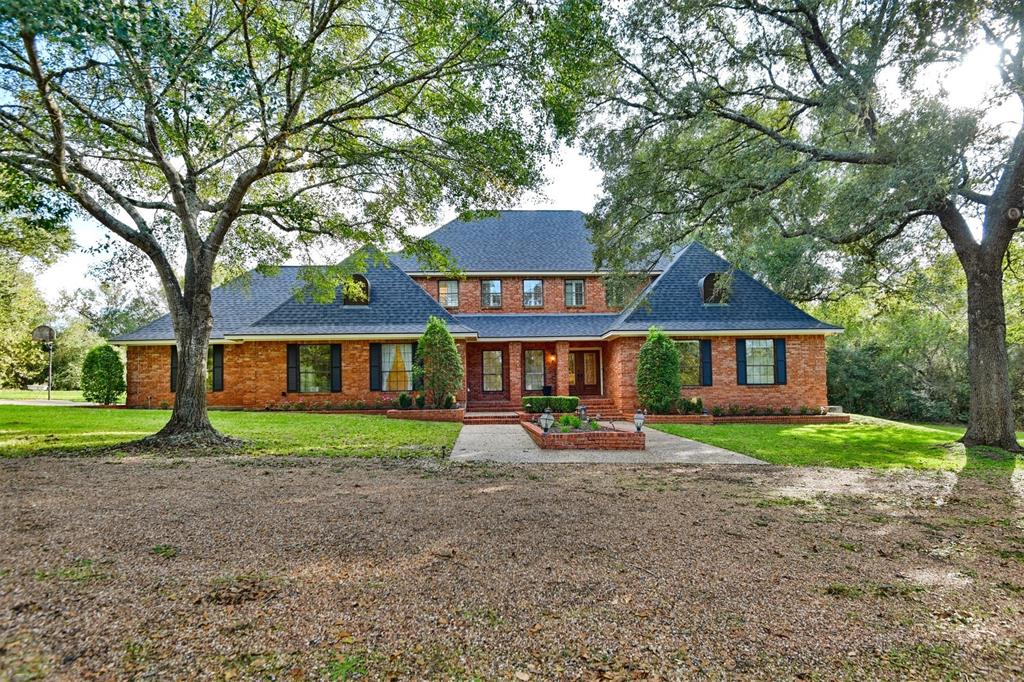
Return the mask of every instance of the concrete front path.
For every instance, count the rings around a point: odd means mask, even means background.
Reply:
[[[452,451],[451,459],[455,461],[485,461],[511,463],[619,463],[627,464],[646,463],[726,464],[765,464],[760,460],[727,450],[651,429],[645,429],[648,449],[641,451],[544,450],[536,446],[520,425],[464,425]]]

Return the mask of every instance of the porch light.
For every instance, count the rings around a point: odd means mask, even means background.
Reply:
[[[637,432],[641,432],[643,425],[645,421],[645,414],[638,408],[633,419]]]
[[[547,407],[539,418],[539,423],[546,435],[554,422],[554,417],[551,408]]]

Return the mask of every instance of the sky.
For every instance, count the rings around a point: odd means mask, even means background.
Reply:
[[[591,211],[600,193],[602,175],[578,149],[564,146],[546,169],[547,182],[539,192],[525,195],[511,208],[530,209],[554,209]],[[87,272],[96,259],[82,249],[105,240],[106,230],[91,221],[81,220],[72,225],[78,249],[37,275],[37,285],[49,303],[55,303],[61,291],[84,287],[95,288],[96,283]],[[994,66],[998,57],[997,47],[982,46],[967,55],[964,61],[942,78],[938,72],[934,87],[945,86],[949,94],[949,100],[955,106],[970,107],[979,105],[992,90],[999,77]],[[987,113],[987,120],[994,123],[1019,122],[1023,112],[1009,99],[1003,107],[991,109]],[[449,215],[438,224],[421,226],[413,232],[418,236],[425,235],[453,216]]]

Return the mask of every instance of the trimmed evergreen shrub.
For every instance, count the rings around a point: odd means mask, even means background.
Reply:
[[[415,378],[422,383],[424,404],[429,403],[432,408],[444,407],[448,398],[462,386],[464,374],[463,363],[455,342],[443,320],[434,316],[430,316],[424,334],[419,338],[416,350],[416,361],[413,369]]]
[[[398,397],[398,405],[400,409],[408,409],[412,407],[413,401],[412,397],[408,393],[402,392]]]
[[[647,338],[639,353],[637,364],[637,375],[636,380],[638,399],[641,407],[653,414],[669,414],[678,401],[681,389],[680,376],[680,359],[678,349],[673,341],[659,329],[652,327],[649,331]]]
[[[456,401],[454,395],[450,394],[445,397],[444,408],[447,409],[452,409],[454,406]]]
[[[105,344],[92,348],[86,355],[82,368],[82,389],[84,398],[89,401],[104,404],[112,404],[116,402],[119,396],[125,392],[124,366],[118,354],[110,345]]]
[[[527,396],[522,399],[523,409],[529,413],[542,413],[545,409],[550,407],[552,412],[561,413],[575,412],[579,404],[579,398],[574,396]]]
[[[426,401],[426,395],[423,393],[421,393],[416,396],[415,401],[416,407],[419,409],[424,409]]]

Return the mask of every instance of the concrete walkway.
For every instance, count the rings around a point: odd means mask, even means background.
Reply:
[[[520,425],[464,425],[452,451],[451,459],[455,461],[485,461],[511,463],[619,463],[627,464],[646,463],[720,464],[765,464],[760,460],[727,450],[651,429],[645,429],[648,449],[641,451],[545,450],[536,446]]]

